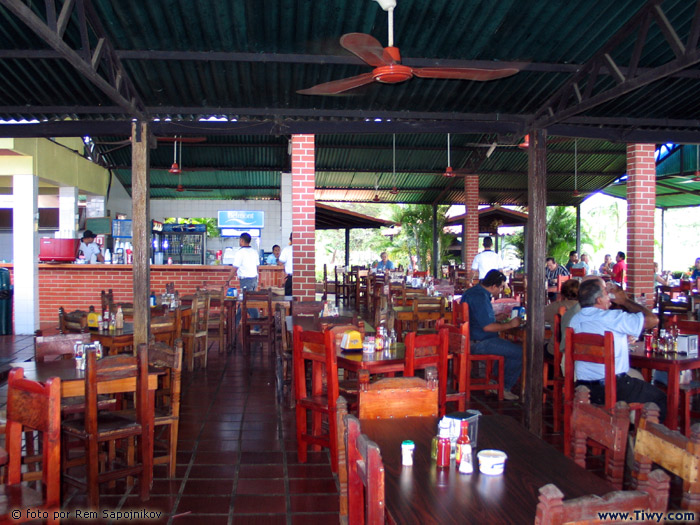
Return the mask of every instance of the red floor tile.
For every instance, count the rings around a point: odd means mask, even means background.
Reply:
[[[266,496],[242,494],[237,496],[234,501],[234,514],[251,513],[286,513],[286,496]]]
[[[285,494],[285,479],[262,479],[240,478],[237,483],[236,490],[236,494]]]

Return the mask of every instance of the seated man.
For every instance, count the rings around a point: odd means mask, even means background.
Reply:
[[[522,347],[499,337],[498,333],[520,326],[520,318],[516,317],[505,323],[497,322],[491,302],[493,295],[498,295],[505,285],[506,277],[500,270],[493,270],[489,271],[479,284],[466,290],[461,299],[469,305],[469,315],[471,339],[471,352],[475,354],[488,354],[501,355],[505,356],[504,379],[504,398],[508,400],[517,400],[518,396],[510,391],[520,376],[522,369]]]
[[[616,392],[618,401],[635,402],[655,402],[660,408],[660,420],[664,421],[666,414],[666,394],[652,385],[640,379],[629,376],[629,359],[628,336],[638,337],[642,330],[657,327],[658,319],[649,309],[632,301],[623,290],[615,286],[614,293],[607,293],[603,279],[598,278],[582,282],[579,288],[579,302],[582,310],[572,318],[569,326],[577,333],[583,332],[603,335],[607,330],[614,334],[615,354]],[[576,362],[575,367],[577,382],[590,388],[590,398],[592,403],[605,404],[604,364]],[[610,309],[611,303],[621,306],[626,310]]]
[[[394,266],[393,262],[388,259],[388,255],[386,252],[382,252],[380,255],[381,260],[379,262],[376,267],[377,272],[383,272],[386,270],[393,270]]]

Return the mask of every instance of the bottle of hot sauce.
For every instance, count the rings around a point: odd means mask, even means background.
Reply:
[[[460,473],[469,473],[473,472],[472,455],[472,450],[468,430],[469,422],[462,419],[461,424],[460,435],[456,443],[457,450],[456,451],[456,462],[459,469]]]
[[[450,460],[451,444],[449,434],[449,427],[440,427],[437,446],[437,466],[440,468],[447,468],[450,464]]]

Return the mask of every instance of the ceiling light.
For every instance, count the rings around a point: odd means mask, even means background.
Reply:
[[[519,148],[524,149],[528,149],[529,147],[529,134],[526,134],[523,140],[523,142],[518,145]]]
[[[389,193],[393,195],[397,195],[399,192],[397,186],[393,186]]]
[[[170,172],[169,173],[177,175],[181,173],[181,170],[177,162],[174,162],[171,166],[171,167],[168,171]]]
[[[453,171],[452,167],[448,166],[443,174],[444,177],[450,178],[455,177],[455,173]]]
[[[380,200],[379,196],[377,195],[379,194],[375,194],[375,195],[372,200],[374,201],[372,202],[379,202]]]
[[[447,166],[443,174],[444,177],[451,178],[455,176],[455,175],[451,166],[451,161],[450,138],[450,132],[447,135]]]

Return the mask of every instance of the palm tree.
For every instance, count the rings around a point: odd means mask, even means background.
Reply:
[[[433,234],[433,217],[431,205],[408,205],[396,208],[393,220],[401,225],[401,233],[395,238],[395,242],[400,246],[404,255],[409,256],[415,253],[418,257],[418,264],[422,271],[428,269],[429,256],[432,252]],[[445,220],[445,214],[448,208],[447,206],[438,206],[437,214],[438,250],[438,265],[442,262],[447,253],[447,249],[455,236],[444,232]]]

